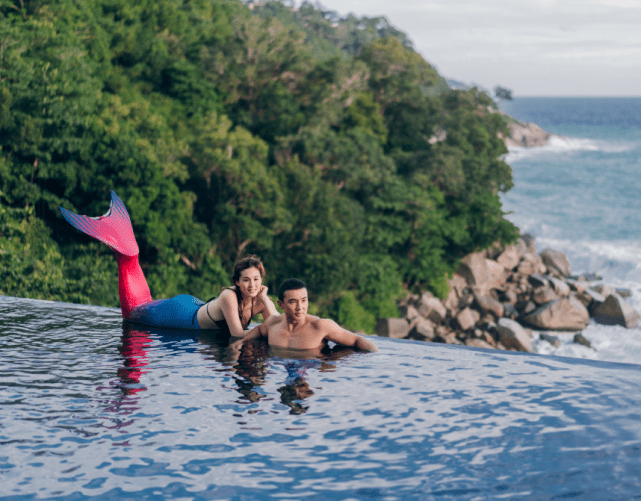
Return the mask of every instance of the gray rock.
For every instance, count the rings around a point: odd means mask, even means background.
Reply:
[[[573,339],[574,343],[582,345],[593,349],[589,340],[584,337],[581,333],[576,333]]]
[[[376,327],[376,335],[398,339],[407,337],[409,330],[409,323],[403,318],[379,318]]]
[[[583,292],[577,294],[576,296],[579,301],[591,311],[600,305],[605,301],[605,297],[591,288],[587,287]]]
[[[421,317],[417,317],[411,325],[410,323],[409,330],[409,337],[413,339],[422,340],[433,340],[435,336],[434,325],[428,320]]]
[[[488,271],[487,260],[482,253],[472,253],[465,256],[461,262],[458,272],[458,274],[466,280],[467,285],[483,287],[491,280],[490,269]]]
[[[565,297],[569,296],[570,292],[570,286],[565,282],[567,281],[554,277],[549,277],[549,280],[553,287],[557,295],[561,297]]]
[[[508,302],[504,302],[506,303],[502,303],[503,309],[503,316],[509,318],[514,319],[519,316],[519,313],[514,305]]]
[[[522,253],[516,245],[507,245],[502,253],[497,257],[496,262],[502,266],[506,271],[510,271],[514,269],[519,264]]]
[[[403,317],[405,318],[410,322],[412,321],[419,316],[419,314],[416,308],[411,304],[407,304],[403,306],[399,306],[399,308]]]
[[[559,338],[555,336],[544,332],[539,334],[540,338],[545,341],[546,341],[555,347],[556,347],[560,346],[561,342]]]
[[[491,295],[479,293],[475,293],[475,299],[479,309],[484,313],[491,313],[497,317],[502,317],[504,312],[504,308],[502,304],[498,300],[494,299]]]
[[[423,317],[430,320],[435,324],[439,324],[447,317],[447,310],[440,300],[432,296],[428,293],[424,293],[421,297],[417,304],[418,313]]]
[[[529,300],[526,301],[518,302],[516,306],[521,315],[526,315],[536,310],[537,306],[533,301]]]
[[[561,330],[568,331],[585,329],[589,322],[589,315],[588,311],[584,305],[574,297],[561,298],[544,305],[522,319],[526,323],[543,330]]]
[[[639,315],[633,308],[623,301],[621,297],[615,294],[611,294],[606,298],[604,302],[593,309],[593,317],[596,322],[607,325],[621,325],[627,328],[637,328],[641,322]]]
[[[501,318],[498,323],[497,328],[500,343],[507,348],[513,348],[521,351],[532,352],[534,351],[530,337],[518,322],[505,318]]]
[[[570,277],[571,273],[571,269],[569,261],[567,257],[564,253],[550,249],[546,249],[540,254],[543,262],[552,274],[557,274],[564,278]]]
[[[584,292],[588,286],[588,284],[584,281],[574,280],[576,279],[570,278],[566,278],[566,283],[570,286],[571,290],[580,293]]]
[[[534,287],[536,288],[541,287],[548,285],[548,279],[536,273],[533,273],[527,277],[528,282]]]
[[[548,303],[558,299],[558,297],[554,290],[549,286],[545,286],[539,288],[534,291],[531,297],[532,301],[536,304],[540,306]]]

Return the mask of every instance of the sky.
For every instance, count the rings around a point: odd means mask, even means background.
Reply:
[[[414,48],[446,78],[476,85],[490,91],[497,85],[511,90],[514,97],[523,96],[641,96],[641,0],[393,0],[320,0],[323,9],[336,11],[342,16],[352,13],[359,17],[386,17],[393,26],[407,34],[414,44]]]

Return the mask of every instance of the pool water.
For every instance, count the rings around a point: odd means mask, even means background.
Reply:
[[[0,296],[0,499],[230,499],[418,499],[422,500],[565,499],[623,500],[641,496],[640,366],[372,337],[381,352],[363,353],[336,347],[314,358],[272,352],[263,342],[254,342],[237,351],[214,331],[191,332],[150,330],[123,324],[119,310]]]

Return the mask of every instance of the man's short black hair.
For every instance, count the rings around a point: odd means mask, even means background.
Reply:
[[[278,299],[283,302],[285,292],[289,290],[294,290],[305,289],[307,288],[304,282],[295,278],[291,278],[284,281],[280,286],[278,292]]]

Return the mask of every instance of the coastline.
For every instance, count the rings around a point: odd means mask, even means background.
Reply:
[[[616,289],[603,284],[601,278],[593,274],[572,275],[568,258],[561,252],[551,249],[536,252],[534,237],[526,234],[520,237],[516,244],[496,245],[485,251],[470,254],[463,259],[457,272],[449,281],[450,289],[447,298],[441,300],[426,291],[421,294],[409,294],[398,303],[402,318],[380,318],[375,333],[382,337],[402,338],[451,344],[462,344],[473,347],[530,352],[536,352],[534,342],[545,341],[556,347],[561,342],[555,333],[573,333],[573,342],[591,348],[590,343],[581,333],[592,321],[604,325],[619,325],[632,330],[641,325],[641,316],[623,300],[632,293],[626,289]]]

